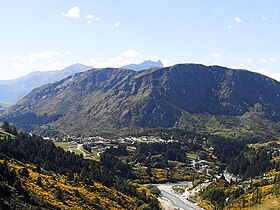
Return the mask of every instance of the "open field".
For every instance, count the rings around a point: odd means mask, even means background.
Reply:
[[[77,144],[72,144],[68,142],[54,142],[55,146],[60,147],[66,151],[70,151],[73,149],[70,150],[69,147],[76,148],[77,146]]]
[[[86,154],[87,155],[91,155],[91,153],[90,153],[84,149],[82,147],[78,148],[78,144],[75,144],[67,142],[54,142],[55,146],[60,147],[66,151],[74,152],[74,153],[78,155],[82,154],[82,155]]]

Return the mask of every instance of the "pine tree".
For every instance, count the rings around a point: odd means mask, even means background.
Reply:
[[[42,180],[40,176],[39,176],[36,181],[36,184],[41,187],[43,187]]]

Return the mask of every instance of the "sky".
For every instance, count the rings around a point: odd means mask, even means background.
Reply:
[[[75,63],[79,63],[96,67],[118,67],[132,63],[139,63],[145,60],[161,60],[166,67],[178,63],[198,63],[206,65],[219,65],[233,68],[246,69],[264,74],[280,81],[280,0],[237,0],[233,1],[221,0],[94,0],[0,0],[0,80],[12,79],[20,77],[34,71],[40,71],[59,70]]]

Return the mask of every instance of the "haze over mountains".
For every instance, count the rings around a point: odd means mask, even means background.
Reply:
[[[71,75],[91,69],[92,67],[77,63],[58,71],[36,71],[24,76],[17,79],[9,80],[0,80],[0,103],[8,104],[12,105],[16,103],[20,99],[22,98],[35,88],[39,87],[46,84],[61,80]],[[135,70],[143,70],[155,67],[164,67],[160,60],[156,62],[148,60],[138,64],[130,64],[121,68],[125,68]],[[6,106],[2,109],[6,108]]]
[[[97,69],[76,74],[54,83],[37,88],[3,114],[1,119],[5,119],[27,129],[43,134],[47,134],[58,130],[72,134],[84,134],[89,135],[93,132],[100,130],[106,130],[150,128],[170,128],[174,127],[194,130],[215,131],[215,129],[226,132],[229,130],[234,133],[236,130],[261,132],[269,127],[272,135],[278,134],[280,115],[280,83],[265,76],[244,70],[237,70],[216,66],[205,66],[197,64],[179,64],[174,66],[157,69],[151,69],[139,72],[131,70],[113,68]]]
[[[53,82],[58,81],[66,77],[76,73],[85,71],[91,69],[91,67],[83,65],[84,64],[75,64],[58,71],[39,71],[33,72],[25,76],[21,77],[17,79],[9,80],[4,80],[0,81],[0,103],[9,104],[14,104],[20,99],[26,95],[32,90],[45,84]]]
[[[1,113],[8,109],[9,107],[9,105],[4,104],[0,103],[0,113]]]

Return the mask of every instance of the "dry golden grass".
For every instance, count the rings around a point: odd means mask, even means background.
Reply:
[[[277,197],[269,200],[268,200],[264,203],[247,209],[252,210],[280,210],[280,196]]]

